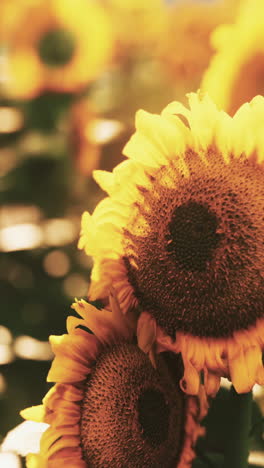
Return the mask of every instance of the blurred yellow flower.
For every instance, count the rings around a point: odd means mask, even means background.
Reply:
[[[135,468],[150,466],[189,468],[195,455],[193,447],[199,435],[203,434],[204,430],[199,424],[200,419],[207,413],[207,398],[186,397],[177,384],[182,371],[180,359],[175,358],[172,367],[166,357],[158,356],[155,369],[149,358],[133,341],[133,329],[121,311],[114,296],[110,296],[111,311],[105,309],[99,310],[83,300],[76,302],[73,307],[78,317],[69,317],[67,321],[67,334],[49,337],[55,356],[47,381],[57,382],[43,400],[43,405],[26,409],[21,413],[24,418],[38,422],[43,421],[50,425],[41,437],[39,457],[31,454],[27,457],[28,468],[80,468],[108,466]]]
[[[110,195],[99,203],[92,214],[84,213],[79,247],[94,259],[89,299],[107,298],[110,285],[113,284],[123,311],[139,313],[138,332],[139,340],[142,330],[151,330],[160,350],[170,350],[182,353],[185,369],[182,387],[188,394],[196,394],[199,389],[201,371],[204,375],[206,392],[214,396],[220,386],[220,376],[228,376],[239,393],[248,392],[255,383],[264,384],[264,370],[262,360],[264,345],[264,252],[263,247],[264,225],[263,221],[264,201],[264,134],[263,130],[264,98],[259,96],[240,108],[233,118],[217,108],[207,95],[191,93],[188,97],[190,110],[177,101],[168,105],[159,116],[139,110],[136,116],[136,132],[124,148],[124,154],[129,158],[111,171],[94,171],[95,180]]]
[[[263,0],[242,0],[238,16],[235,25],[226,25],[218,28],[213,34],[212,41],[216,49],[216,53],[212,60],[208,69],[205,74],[202,84],[202,89],[208,92],[218,106],[233,115],[242,104],[250,100],[255,96],[259,94],[264,95],[264,5]]]
[[[115,57],[117,62],[130,62],[131,58],[137,58],[145,53],[150,56],[154,55],[158,43],[164,30],[167,11],[163,0],[147,0],[143,1],[137,0],[106,0],[105,3],[111,17],[116,36],[115,39]]]
[[[19,2],[16,0],[1,0],[0,5],[0,46],[5,45],[9,38],[12,33],[13,29],[17,27],[21,21],[27,7],[36,3],[36,0],[20,0]]]
[[[32,5],[32,1],[28,4],[24,3],[25,10],[21,16],[21,21],[17,23],[9,37],[8,46],[10,81],[7,85],[9,93],[17,97],[28,98],[36,95],[45,90],[60,92],[70,92],[79,90],[96,77],[104,68],[111,57],[113,45],[111,27],[106,12],[94,2],[87,0],[36,0]]]
[[[175,2],[170,6],[167,25],[163,32],[159,46],[158,56],[165,66],[165,71],[174,79],[176,88],[182,88],[181,93],[196,91],[199,86],[202,75],[208,64],[213,53],[213,49],[210,43],[210,36],[215,27],[222,23],[231,22],[234,16],[236,7],[238,0],[219,0],[207,2],[203,1],[187,0],[181,0]]]

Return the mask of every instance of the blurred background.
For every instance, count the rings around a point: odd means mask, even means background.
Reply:
[[[19,412],[22,408],[39,403],[48,389],[46,378],[52,356],[48,340],[49,335],[65,333],[65,320],[75,297],[86,297],[92,260],[77,248],[81,216],[84,210],[91,211],[104,195],[92,179],[93,169],[112,170],[114,166],[123,160],[122,149],[134,130],[134,114],[139,108],[158,113],[172,100],[186,101],[185,93],[207,87],[207,81],[203,78],[225,47],[213,39],[221,34],[222,26],[238,28],[243,0],[0,0],[0,275],[0,442],[7,432],[22,421]],[[202,441],[196,466],[221,466],[221,454],[226,415],[223,402],[228,392],[224,386],[213,406],[207,421],[210,428],[206,441]],[[264,60],[263,41],[258,37],[252,57],[245,57],[245,64],[231,65],[238,79],[243,65],[247,64],[249,83],[235,102],[244,102],[264,90]],[[263,394],[261,388],[255,388],[251,466],[263,466]],[[245,30],[244,35],[256,30],[257,21],[264,23],[264,3],[260,12],[252,6],[252,20]],[[10,467],[22,466],[18,457],[10,453]],[[236,88],[234,79],[227,93],[229,99]],[[216,72],[218,84],[223,79]],[[241,45],[241,34],[236,41]]]

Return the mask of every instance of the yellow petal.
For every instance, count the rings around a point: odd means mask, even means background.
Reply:
[[[39,62],[37,57],[29,50],[21,51],[11,57],[10,64],[10,82],[8,82],[8,86],[10,94],[22,98],[32,98],[39,92],[43,85],[43,81],[42,70]]]
[[[42,458],[39,454],[28,454],[26,458],[26,467],[29,468],[46,468]]]
[[[33,406],[20,411],[20,415],[25,419],[27,420],[31,420],[35,422],[43,422],[44,420],[45,413],[45,409],[44,405],[39,405],[37,406]]]
[[[99,186],[110,195],[113,193],[114,187],[114,176],[112,172],[108,172],[103,170],[94,170],[93,173],[93,177]]]

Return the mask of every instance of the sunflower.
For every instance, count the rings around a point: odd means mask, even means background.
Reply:
[[[146,0],[143,2],[140,0],[105,0],[105,5],[109,12],[115,33],[115,52],[116,62],[129,65],[132,60],[144,55],[152,55],[161,39],[166,23],[167,9],[162,0]]]
[[[202,392],[199,400],[195,397],[187,397],[178,386],[179,374],[182,370],[178,359],[171,367],[170,361],[174,359],[174,353],[159,355],[153,366],[148,356],[138,347],[133,338],[133,326],[121,312],[114,294],[110,296],[111,311],[106,309],[100,310],[82,300],[72,305],[79,317],[69,317],[67,323],[68,334],[50,338],[55,357],[47,381],[57,382],[44,398],[43,405],[22,410],[22,416],[27,419],[45,422],[50,425],[41,438],[40,455],[32,454],[28,456],[28,467],[49,468],[67,466],[72,468],[101,467],[109,466],[134,468],[149,467],[189,467],[194,456],[193,446],[197,439],[204,432],[197,421],[206,414],[207,403]]]
[[[110,24],[104,9],[95,3],[87,0],[36,0],[33,4],[32,0],[27,5],[24,1],[25,12],[20,15],[21,20],[9,35],[8,49],[9,53],[9,65],[11,77],[8,87],[8,91],[15,96],[26,98],[34,96],[45,89],[58,92],[70,92],[79,90],[96,77],[104,68],[112,53],[112,33]]]
[[[237,0],[219,0],[211,2],[188,0],[179,0],[168,7],[169,13],[166,27],[160,40],[158,54],[159,58],[164,65],[164,69],[173,79],[177,88],[178,92],[184,94],[184,90],[196,90],[200,84],[202,75],[208,66],[211,57],[214,51],[210,43],[210,36],[213,30],[220,24],[232,21],[236,10]]]
[[[243,0],[241,4],[238,16],[235,24],[231,25],[227,25],[217,28],[213,35],[212,40],[216,52],[204,76],[202,84],[202,89],[208,92],[217,105],[228,112],[233,115],[242,104],[250,100],[255,96],[264,92],[263,82],[264,76],[264,31],[263,27],[264,17],[264,10],[262,0]]]
[[[241,107],[233,118],[217,108],[207,95],[191,93],[188,97],[190,109],[177,102],[170,103],[159,116],[139,110],[136,117],[136,132],[124,148],[124,153],[129,159],[118,165],[112,172],[94,171],[95,180],[110,195],[99,203],[92,214],[84,213],[79,247],[94,258],[89,295],[90,300],[101,299],[106,301],[110,283],[115,287],[123,312],[129,311],[139,317],[138,330],[148,330],[150,342],[156,342],[158,350],[169,350],[182,353],[185,370],[181,384],[186,393],[197,394],[202,377],[208,394],[214,395],[218,390],[221,376],[229,376],[238,393],[249,391],[255,383],[264,384],[264,372],[262,360],[262,350],[264,346],[264,252],[263,245],[264,225],[263,221],[264,199],[264,137],[263,130],[264,98],[259,96]]]
[[[25,10],[25,5],[33,4],[34,0],[21,0],[18,4],[17,0],[1,0],[0,9],[0,44],[1,46],[7,42],[11,33],[11,36],[13,29],[18,27],[19,22],[21,22],[21,17]]]

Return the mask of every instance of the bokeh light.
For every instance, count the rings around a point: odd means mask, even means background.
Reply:
[[[57,250],[53,250],[45,256],[43,264],[45,270],[50,276],[59,277],[65,276],[69,271],[70,269],[70,263],[69,259],[67,255],[61,251]]]
[[[20,453],[22,455],[26,455],[29,450],[33,453],[37,453],[39,450],[40,437],[43,432],[48,426],[47,424],[43,423],[38,423],[31,421],[25,421],[8,433],[6,438],[2,446],[2,450],[9,453],[14,452]]]
[[[78,234],[78,224],[77,219],[72,220],[68,219],[50,219],[46,221],[43,227],[44,231],[44,240],[47,245],[54,246],[66,245],[72,242],[77,238]]]
[[[0,244],[0,250],[7,252],[19,250],[32,249],[37,247],[41,245],[43,237],[42,232],[39,226],[32,224],[18,224],[13,226],[7,227],[2,229],[1,233]]]
[[[86,278],[82,275],[74,273],[68,276],[64,281],[63,286],[64,291],[68,297],[81,297],[86,295],[87,294],[88,286],[87,278]]]
[[[32,337],[28,336],[20,336],[15,339],[14,344],[14,349],[16,356],[23,359],[42,360],[50,360],[53,358],[53,354],[51,350],[50,344],[47,342],[42,342]]]
[[[22,463],[18,455],[15,454],[11,452],[0,452],[0,463],[2,468],[22,468]]]
[[[4,107],[0,107],[0,134],[3,133],[9,133],[14,132],[21,129],[23,125],[24,121],[22,113],[18,109],[10,107],[6,107],[2,106]]]

